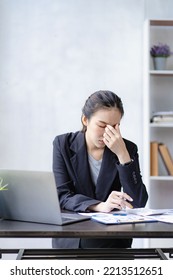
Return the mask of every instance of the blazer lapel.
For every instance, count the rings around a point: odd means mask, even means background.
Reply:
[[[71,158],[71,160],[72,166],[76,176],[77,181],[79,182],[79,186],[81,189],[81,193],[82,193],[89,196],[93,198],[95,198],[95,188],[91,178],[90,170],[88,161],[88,157],[85,139],[85,134],[81,132],[80,132],[75,139],[72,144],[70,148],[73,152],[74,154]]]
[[[117,173],[116,163],[117,159],[116,155],[115,155],[106,147],[105,146],[102,163],[99,175],[97,182],[96,189],[96,198],[102,201],[105,201],[109,193],[110,193],[113,182]]]

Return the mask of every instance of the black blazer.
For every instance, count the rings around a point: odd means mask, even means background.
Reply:
[[[86,211],[89,206],[106,200],[111,192],[112,190],[120,191],[122,186],[124,191],[133,198],[132,207],[144,207],[148,199],[148,195],[144,184],[143,184],[139,166],[138,153],[137,146],[133,143],[125,139],[124,139],[126,146],[131,158],[133,161],[128,165],[123,166],[119,164],[117,156],[106,147],[104,151],[101,168],[96,187],[92,182],[85,139],[85,134],[82,132],[78,132],[74,133],[70,133],[61,135],[56,137],[53,143],[53,169],[60,202],[61,208],[79,212],[82,211]],[[79,239],[53,239],[53,247],[64,248],[77,248],[79,244]]]
[[[119,164],[117,156],[106,147],[103,156],[101,168],[96,187],[92,182],[88,160],[85,138],[85,134],[82,132],[78,132],[74,133],[70,133],[62,135],[56,137],[53,143],[53,170],[55,177],[56,184],[60,200],[61,208],[76,211],[86,211],[89,206],[106,200],[112,190],[120,191],[122,186],[124,191],[133,198],[132,207],[144,207],[148,197],[146,189],[142,181],[139,165],[137,147],[134,143],[124,139],[128,151],[133,161],[128,165],[123,166]]]

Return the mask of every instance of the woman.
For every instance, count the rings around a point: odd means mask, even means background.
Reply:
[[[78,212],[90,211],[109,212],[115,209],[123,209],[126,207],[144,207],[148,198],[147,192],[141,177],[138,156],[138,150],[136,145],[128,140],[122,138],[119,126],[124,112],[122,101],[117,95],[110,91],[105,91],[101,90],[94,93],[87,99],[82,111],[82,121],[83,127],[82,131],[61,135],[56,137],[53,143],[53,170],[57,187],[61,208]],[[60,248],[124,248],[131,247],[132,239],[97,239],[77,239],[53,239],[53,247]]]

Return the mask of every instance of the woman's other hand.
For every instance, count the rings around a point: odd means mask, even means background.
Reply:
[[[127,207],[132,208],[134,207],[129,203],[134,200],[127,194],[123,192],[113,191],[111,193],[105,202],[101,202],[95,205],[90,206],[89,209],[91,211],[103,212],[108,213],[115,209],[123,210]]]

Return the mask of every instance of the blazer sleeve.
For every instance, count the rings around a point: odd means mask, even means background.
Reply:
[[[77,183],[70,160],[70,156],[68,152],[68,145],[64,142],[66,141],[65,137],[63,138],[56,137],[54,141],[53,142],[53,171],[54,175],[60,203],[61,208],[63,209],[67,209],[73,211],[80,212],[84,212],[91,205],[99,203],[100,201],[88,196],[84,194],[78,193],[76,185],[77,185]]]
[[[148,199],[148,194],[145,186],[143,182],[139,165],[139,159],[138,150],[136,145],[133,145],[133,149],[129,149],[131,150],[129,152],[132,159],[132,161],[130,164],[122,166],[121,164],[117,164],[117,167],[119,174],[120,181],[123,188],[124,193],[125,192],[133,198],[133,200],[132,204],[134,208],[144,207],[145,206]]]

